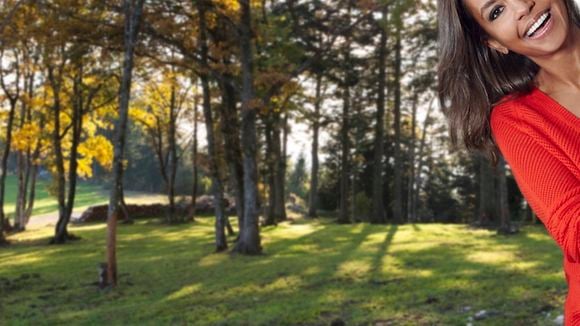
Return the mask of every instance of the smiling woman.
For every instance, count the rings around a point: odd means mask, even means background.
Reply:
[[[467,149],[483,150],[496,165],[500,154],[507,161],[522,193],[564,254],[564,270],[569,289],[565,309],[565,325],[580,325],[580,105],[580,16],[578,8],[572,0],[438,0],[440,62],[438,67],[439,95],[442,109],[449,121],[452,141],[456,145],[460,139]]]

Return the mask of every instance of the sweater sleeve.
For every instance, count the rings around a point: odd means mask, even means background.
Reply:
[[[508,114],[500,112],[492,112],[491,127],[494,139],[506,161],[510,166],[517,183],[524,196],[534,211],[546,227],[550,235],[557,243],[568,261],[573,262],[580,262],[580,181],[560,159],[554,155],[553,150],[547,150],[552,143],[548,140],[541,140],[530,135],[517,119]]]

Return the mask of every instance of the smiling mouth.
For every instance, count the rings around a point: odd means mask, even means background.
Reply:
[[[536,21],[528,30],[525,35],[529,38],[529,37],[533,37],[536,33],[538,31],[543,27],[544,27],[551,17],[551,12],[547,11],[539,17]]]

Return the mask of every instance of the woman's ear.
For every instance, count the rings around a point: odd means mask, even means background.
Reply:
[[[504,54],[508,54],[509,53],[509,49],[506,47],[502,45],[497,41],[492,39],[488,39],[484,41],[487,46],[499,52]]]

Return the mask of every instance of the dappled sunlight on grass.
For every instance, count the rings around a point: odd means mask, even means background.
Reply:
[[[32,252],[34,253],[22,254],[13,256],[9,259],[4,260],[0,261],[0,269],[11,268],[16,268],[20,266],[39,262],[46,258],[43,257],[43,253],[37,252]]]
[[[340,264],[334,276],[341,277],[348,277],[359,278],[363,277],[370,271],[371,267],[370,261],[368,259],[362,260],[363,259],[353,260],[344,262]]]
[[[264,286],[263,290],[272,292],[275,291],[297,291],[304,283],[300,276],[282,276]]]
[[[315,275],[321,272],[321,267],[319,266],[310,266],[306,268],[302,273],[303,276],[310,276]]]
[[[494,251],[477,251],[466,255],[466,259],[472,262],[484,264],[495,265],[501,266],[511,262],[515,259],[511,252],[500,251],[502,252]]]
[[[470,314],[462,309],[468,305],[474,310],[493,309],[501,312],[485,321],[491,325],[536,324],[543,306],[550,305],[555,314],[560,311],[565,294],[565,283],[558,249],[540,228],[525,228],[522,234],[511,237],[500,237],[487,230],[473,230],[461,225],[427,224],[403,225],[335,225],[328,219],[308,220],[300,218],[262,229],[263,255],[249,257],[215,252],[213,219],[202,217],[191,223],[170,226],[154,221],[139,221],[133,225],[118,225],[119,288],[113,291],[103,292],[96,290],[97,264],[105,258],[105,224],[97,224],[70,229],[83,239],[63,246],[47,246],[47,240],[54,230],[45,228],[11,236],[15,244],[0,251],[0,276],[14,284],[0,300],[7,314],[0,316],[0,323],[43,324],[75,323],[88,324],[249,324],[266,325],[289,324],[327,325],[339,317],[349,325],[370,324],[377,320],[392,320],[394,324],[464,324]],[[228,237],[230,249],[235,237]]]
[[[211,255],[208,255],[204,257],[203,257],[199,260],[197,265],[200,267],[208,267],[222,263],[226,262],[226,261],[230,258],[225,255],[221,254],[215,254]]]
[[[186,296],[194,295],[197,291],[198,292],[202,285],[198,284],[193,284],[191,285],[185,286],[179,290],[173,293],[167,297],[167,300],[176,300]]]

